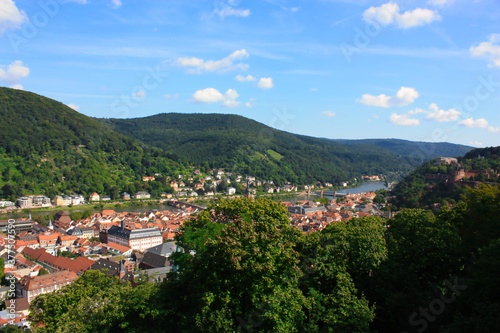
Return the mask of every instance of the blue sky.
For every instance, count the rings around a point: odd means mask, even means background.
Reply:
[[[34,92],[58,100],[89,116],[113,118],[131,118],[169,112],[238,114],[285,131],[319,137],[352,139],[371,138],[397,138],[417,141],[458,143],[480,147],[500,145],[500,2],[496,0],[345,1],[325,0],[290,1],[270,0],[161,1],[129,0],[0,0],[0,85]]]

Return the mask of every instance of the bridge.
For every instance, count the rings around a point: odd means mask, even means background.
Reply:
[[[173,200],[168,200],[167,203],[169,205],[176,208],[185,210],[187,208],[197,209],[200,211],[205,210],[206,208],[199,205],[194,204],[182,201],[175,200],[171,199]]]
[[[322,196],[324,195],[325,196],[344,197],[348,195],[349,194],[344,193],[340,193],[336,191],[320,191],[322,192],[318,192],[315,194]]]

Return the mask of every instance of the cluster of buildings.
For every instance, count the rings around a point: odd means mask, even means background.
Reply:
[[[456,158],[445,157],[441,157],[434,160],[434,166],[445,165],[452,165],[453,167],[451,173],[426,173],[424,178],[428,181],[443,181],[451,185],[466,186],[477,188],[481,182],[482,183],[498,179],[500,177],[500,173],[496,170],[491,169],[473,170],[468,170],[460,164]],[[481,181],[473,180],[480,177]]]
[[[104,270],[110,275],[136,283],[145,279],[159,283],[173,267],[168,259],[171,254],[179,250],[173,239],[181,226],[194,213],[198,212],[200,208],[189,205],[178,211],[164,211],[154,210],[142,213],[137,212],[116,212],[112,210],[106,210],[79,221],[73,221],[65,211],[59,211],[46,227],[29,218],[4,220],[0,222],[0,255],[6,264],[4,270],[8,285],[0,288],[0,301],[15,297],[12,308],[0,311],[0,326],[11,323],[21,326],[30,324],[26,321],[30,303],[39,295],[59,290],[72,283],[88,269]]]
[[[4,258],[6,279],[10,282],[7,286],[0,288],[0,300],[11,296],[15,296],[12,307],[0,312],[0,326],[7,323],[13,323],[19,325],[29,325],[26,320],[30,303],[39,295],[59,290],[72,283],[87,270],[104,270],[108,274],[136,284],[145,279],[156,282],[162,281],[170,270],[175,269],[169,259],[173,252],[181,251],[172,239],[186,220],[204,208],[194,204],[169,199],[170,205],[180,209],[175,211],[117,212],[113,210],[104,210],[85,219],[74,221],[65,211],[59,211],[46,227],[29,218],[0,221],[0,256]],[[307,200],[295,202],[283,202],[290,213],[290,223],[305,233],[321,230],[330,223],[347,220],[357,217],[385,214],[373,200],[377,195],[373,192],[343,195],[341,200],[332,200],[326,205]],[[252,195],[247,186],[247,197]]]
[[[349,194],[342,196],[342,200],[338,203],[336,199],[330,201],[329,205],[321,205],[316,202],[308,200],[302,201],[298,201],[294,203],[288,202],[282,202],[288,209],[290,216],[290,221],[291,225],[295,226],[304,233],[319,231],[331,223],[348,220],[357,217],[374,216],[382,216],[387,218],[391,217],[391,213],[381,210],[382,206],[378,204],[373,203],[373,199],[377,196],[374,192],[368,192],[357,194]]]
[[[244,192],[246,187],[251,187],[252,194],[256,194],[259,191],[267,194],[293,192],[301,190],[310,191],[316,188],[321,189],[335,186],[328,182],[317,182],[316,184],[304,185],[299,186],[289,183],[282,185],[277,185],[271,180],[260,180],[253,176],[244,176],[230,172],[227,172],[222,169],[214,169],[205,174],[196,169],[190,174],[184,175],[180,174],[173,178],[166,178],[167,182],[174,193],[164,192],[160,194],[160,198],[185,197],[194,197],[203,196],[208,197],[218,195],[234,195],[238,194],[237,186],[242,190],[238,193]],[[58,195],[52,201],[49,197],[41,195],[34,195],[24,196],[17,199],[16,203],[4,200],[0,200],[0,212],[7,212],[19,208],[24,209],[29,208],[60,207],[82,205],[86,203],[84,196],[80,194],[73,194],[71,195]],[[133,194],[125,192],[120,193],[119,200],[128,200],[135,199],[140,200],[151,199],[151,194],[146,191],[139,191]],[[112,200],[110,196],[93,192],[87,197],[87,202],[91,202],[108,201]],[[163,176],[157,173],[153,176],[142,176],[142,180],[145,184],[154,181]],[[374,175],[372,176],[363,176],[363,179],[368,180],[377,181],[383,179],[383,175]],[[340,184],[344,187],[348,185],[349,181]]]

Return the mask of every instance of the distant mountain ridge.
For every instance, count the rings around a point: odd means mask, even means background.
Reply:
[[[85,195],[94,192],[116,198],[122,190],[131,193],[144,189],[155,195],[170,189],[165,178],[191,172],[194,167],[207,171],[216,168],[223,168],[229,172],[273,180],[278,184],[289,182],[296,184],[313,184],[317,181],[328,182],[335,184],[364,175],[408,172],[420,164],[420,160],[400,154],[368,142],[341,142],[289,133],[277,130],[241,116],[217,114],[161,114],[149,117],[130,119],[99,119],[88,117],[57,101],[29,92],[0,87],[0,198],[15,198],[25,194],[36,193],[45,194],[51,197],[63,193],[81,193]],[[161,174],[155,182],[142,182],[142,177]],[[443,155],[454,156],[445,151]]]
[[[334,140],[294,134],[277,130],[241,116],[224,114],[196,114],[164,113],[148,117],[128,119],[99,119],[113,130],[151,145],[170,151],[180,159],[196,165],[205,164],[211,167],[222,167],[242,173],[263,176],[267,173],[272,178],[301,183],[310,183],[318,180],[338,182],[365,174],[376,174],[410,170],[421,164],[423,159],[427,160],[441,154],[448,156],[459,156],[473,148],[446,143],[431,144],[435,152],[427,158],[414,154],[416,148],[422,144],[409,141],[392,139]]]
[[[335,140],[336,141],[347,143],[359,143],[373,145],[383,148],[404,156],[408,156],[425,160],[427,160],[439,157],[457,157],[462,156],[473,149],[475,147],[444,142],[427,142],[413,141],[391,138],[393,139],[370,139],[348,140],[343,139]]]

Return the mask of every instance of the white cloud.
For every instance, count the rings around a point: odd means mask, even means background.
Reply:
[[[491,63],[488,65],[491,67],[500,67],[500,45],[498,44],[500,41],[500,34],[492,34],[488,37],[488,41],[480,43],[478,46],[472,46],[470,49],[472,56],[488,56]]]
[[[237,9],[229,7],[225,7],[227,8],[219,9],[215,9],[214,12],[216,14],[221,18],[223,19],[228,16],[247,17],[251,14],[249,9]]]
[[[383,94],[376,96],[368,94],[362,95],[360,102],[364,104],[369,106],[382,107],[386,108],[398,106],[405,106],[413,103],[415,99],[419,97],[418,92],[414,88],[408,87],[401,87],[395,96],[388,96]]]
[[[206,89],[196,91],[192,97],[192,101],[195,103],[211,104],[210,103],[222,102],[222,105],[230,108],[240,106],[241,102],[236,100],[240,95],[233,89],[228,89],[224,95],[215,88],[204,88]]]
[[[394,22],[395,18],[398,13],[399,9],[398,5],[394,3],[388,3],[382,5],[379,7],[371,7],[366,10],[363,14],[363,18],[366,22],[371,23],[376,23],[384,25],[387,25]]]
[[[24,90],[24,87],[20,84],[15,84],[11,86],[12,89],[23,90]]]
[[[257,79],[251,75],[248,75],[245,77],[241,75],[237,75],[235,78],[237,81],[242,82],[247,82],[256,81]]]
[[[23,23],[28,20],[26,15],[24,11],[20,11],[16,6],[13,0],[0,0],[0,36],[7,30],[20,29]]]
[[[262,89],[268,89],[273,88],[273,80],[270,76],[269,78],[261,78],[258,83],[257,86]]]
[[[407,11],[402,14],[397,16],[397,22],[400,27],[405,29],[408,28],[420,26],[436,21],[441,20],[441,16],[436,12],[432,10],[426,9],[418,8],[412,11]]]
[[[369,94],[366,94],[362,95],[362,99],[359,101],[362,103],[369,106],[381,107],[385,107],[386,108],[390,107],[389,103],[391,98],[390,96],[386,96],[385,94],[380,94],[382,95],[374,96]]]
[[[328,110],[326,111],[325,111],[320,112],[324,115],[328,117],[332,117],[336,116],[336,113]]]
[[[446,111],[442,109],[438,109],[440,108],[434,103],[432,103],[429,107],[430,111],[426,111],[422,110],[423,112],[427,113],[426,119],[428,119],[440,122],[445,122],[456,121],[460,115],[461,113],[458,111],[452,108]]]
[[[478,141],[472,141],[468,143],[470,144],[470,145],[478,147],[483,146],[483,143]]]
[[[407,11],[401,14],[399,12],[399,6],[394,3],[387,3],[377,7],[369,7],[363,14],[363,18],[366,22],[374,24],[387,25],[394,23],[399,27],[405,29],[424,25],[441,19],[441,16],[435,11],[421,8],[417,8],[411,11]]]
[[[399,115],[396,113],[392,113],[390,117],[390,122],[397,125],[406,126],[414,126],[419,125],[420,121],[418,119],[414,119],[410,118],[408,114]]]
[[[223,94],[218,91],[217,89],[213,88],[204,88],[206,89],[196,91],[193,95],[193,101],[197,103],[212,103],[219,102],[224,100],[224,98]]]
[[[238,69],[246,70],[248,68],[248,64],[240,63],[234,63],[235,61],[240,60],[249,56],[248,52],[244,49],[235,51],[227,57],[220,60],[205,60],[193,57],[189,58],[186,57],[177,59],[176,64],[179,66],[188,68],[188,72],[197,74],[205,72],[223,72]]]
[[[475,120],[471,117],[458,122],[460,124],[466,127],[475,128],[487,128],[488,126],[488,122],[483,118],[482,118]]]
[[[21,79],[28,76],[30,72],[29,68],[23,65],[22,61],[17,60],[9,64],[6,69],[3,69],[7,66],[0,66],[0,80],[9,84],[13,85],[12,87],[16,86],[21,88],[22,86],[18,84]]]
[[[296,7],[292,7],[290,10],[293,12],[295,12],[299,11],[300,8]]]
[[[232,89],[228,89],[225,95],[227,99],[232,100],[234,100],[238,98],[239,96],[237,92],[235,91],[237,90]]]
[[[311,88],[310,87],[310,91],[314,92],[319,90],[317,89],[319,88],[313,88],[315,87]]]
[[[79,111],[80,109],[80,107],[76,105],[71,103],[72,104],[68,104],[67,106],[76,111]]]
[[[115,10],[116,9],[122,6],[122,1],[120,0],[111,0],[112,4],[112,6]]]
[[[488,131],[495,133],[499,133],[500,131],[500,127],[498,127],[488,126]]]

